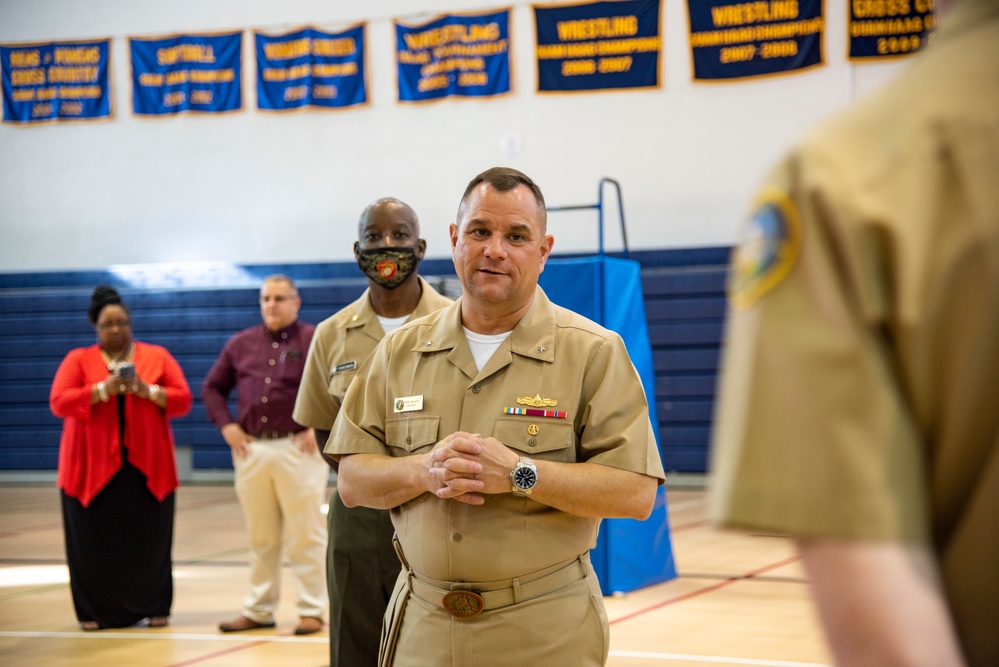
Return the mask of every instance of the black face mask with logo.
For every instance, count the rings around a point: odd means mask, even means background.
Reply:
[[[372,280],[379,285],[390,290],[394,289],[403,283],[415,272],[419,259],[414,248],[408,247],[390,248],[385,247],[362,250],[359,252],[358,263],[359,268]]]

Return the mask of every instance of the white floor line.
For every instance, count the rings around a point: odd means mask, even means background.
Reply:
[[[81,631],[69,632],[60,632],[0,631],[0,638],[60,638],[83,639],[143,639],[158,640],[219,641],[242,642],[247,643],[262,642],[329,643],[329,636],[321,635],[316,637],[302,636],[256,635],[243,633],[213,634],[191,634],[139,632],[114,632],[106,631],[86,632]]]
[[[137,639],[179,641],[177,640],[246,643],[267,642],[280,643],[328,643],[330,639],[326,636],[315,637],[235,634],[193,634],[134,632],[111,632],[107,631],[91,632],[60,632],[0,631],[0,638],[77,639]],[[824,664],[788,661],[700,655],[634,651],[610,650],[610,656],[622,658],[651,659],[667,662],[674,661],[699,662],[728,665],[750,665],[760,667],[832,667]]]
[[[738,665],[751,665],[767,667],[832,667],[821,663],[810,663],[789,661],[713,656],[631,651],[611,650],[610,655],[616,657],[650,659],[654,659],[666,661],[680,661]]]

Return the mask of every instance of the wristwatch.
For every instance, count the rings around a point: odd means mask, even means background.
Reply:
[[[512,494],[520,496],[529,496],[538,480],[537,469],[532,459],[521,456],[515,468],[510,472],[510,476],[512,483]]]

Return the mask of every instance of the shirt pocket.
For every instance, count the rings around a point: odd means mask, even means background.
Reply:
[[[329,395],[338,399],[342,400],[351,382],[356,374],[356,370],[350,371],[341,371],[331,375],[328,384],[328,391]]]
[[[507,446],[532,458],[564,462],[576,462],[575,436],[572,423],[565,421],[554,421],[550,419],[533,419],[529,417],[506,417],[496,419],[493,436]]]
[[[286,348],[281,353],[279,357],[279,369],[280,376],[284,382],[295,385],[296,390],[304,371],[305,355],[302,350],[295,348]]]
[[[434,445],[438,440],[440,416],[421,416],[386,420],[385,431],[386,445],[392,447],[414,452]]]

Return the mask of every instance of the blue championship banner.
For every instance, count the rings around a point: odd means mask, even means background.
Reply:
[[[111,105],[109,87],[109,40],[84,42],[69,42],[0,46],[0,59],[2,66],[3,121],[7,123],[30,124],[55,121],[104,119],[111,116]]]
[[[160,39],[129,38],[131,55],[134,113],[138,115],[169,115],[185,112],[219,113],[242,109],[241,67],[242,59],[242,32],[216,35],[183,35]]]
[[[659,67],[662,42],[660,35],[660,0],[619,0],[572,6],[534,6],[537,41],[538,92],[575,91],[659,87]]]
[[[471,16],[448,15],[417,27],[409,27],[396,22],[399,102],[418,102],[453,96],[488,97],[510,92],[509,31],[509,9],[494,13]]]
[[[848,4],[849,59],[854,60],[894,58],[911,54],[924,48],[932,37],[936,25],[935,0],[850,0]]]
[[[366,103],[365,50],[365,25],[361,24],[343,32],[332,34],[309,28],[279,36],[268,36],[255,32],[257,66],[257,107],[262,110],[292,110],[306,107],[343,108]]]
[[[823,0],[761,0],[746,2],[719,0],[687,0],[694,79],[705,81],[736,79],[787,73],[823,64],[822,45],[824,29]]]

